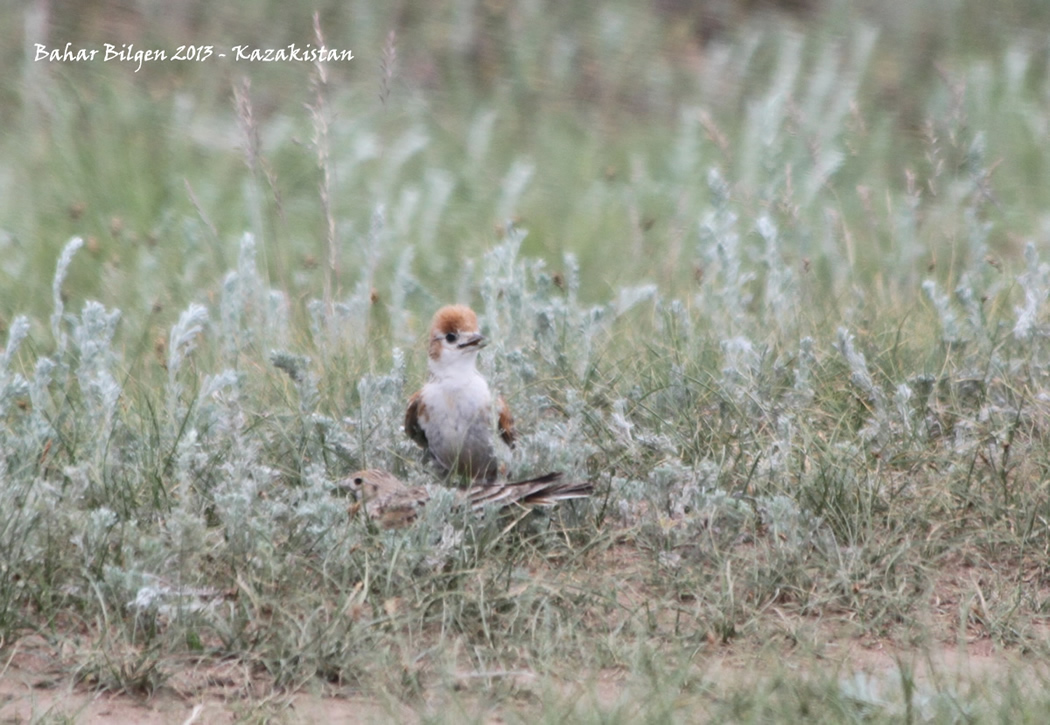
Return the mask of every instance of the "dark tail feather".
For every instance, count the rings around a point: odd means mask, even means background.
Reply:
[[[524,504],[535,505],[551,505],[559,501],[589,497],[594,492],[594,485],[590,482],[570,482],[552,485],[542,490],[531,493],[519,501]]]
[[[499,505],[506,506],[517,503],[522,505],[545,506],[554,505],[557,501],[588,497],[595,488],[591,482],[573,482],[565,483],[559,482],[563,474],[559,472],[552,472],[541,476],[511,483],[475,487],[466,493],[472,509],[477,510],[489,505]]]

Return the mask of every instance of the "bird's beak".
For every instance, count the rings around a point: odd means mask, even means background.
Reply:
[[[482,348],[487,344],[486,338],[480,333],[473,333],[465,338],[462,342],[458,344],[458,349],[463,349],[471,347]]]

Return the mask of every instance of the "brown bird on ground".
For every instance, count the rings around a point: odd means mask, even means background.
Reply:
[[[340,486],[351,490],[363,504],[366,514],[383,528],[399,528],[412,524],[418,517],[419,512],[429,499],[429,494],[424,487],[410,487],[388,472],[375,469],[356,471],[341,482]],[[459,492],[459,502],[477,512],[490,505],[508,508],[516,505],[525,507],[553,505],[559,501],[589,497],[595,488],[591,482],[575,483],[561,481],[562,473],[549,473],[541,476],[521,481],[477,485]]]

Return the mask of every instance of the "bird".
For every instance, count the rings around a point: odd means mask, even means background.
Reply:
[[[476,368],[477,355],[487,342],[479,330],[477,315],[469,306],[457,304],[441,307],[434,315],[429,328],[428,347],[428,378],[422,389],[411,396],[404,418],[404,432],[425,451],[425,458],[433,462],[443,476],[459,476],[472,483],[493,483],[499,475],[500,468],[493,443],[493,417],[502,441],[513,449],[516,437],[513,418],[503,397],[494,398],[485,379]]]
[[[415,522],[420,512],[431,496],[424,487],[409,487],[391,473],[377,469],[364,469],[351,474],[337,485],[349,490],[355,495],[369,517],[384,529],[402,528]],[[458,493],[460,503],[477,512],[488,506],[507,508],[515,506],[551,506],[559,501],[589,497],[595,488],[591,482],[562,482],[562,473],[549,473],[544,475],[515,482],[506,482],[472,486]]]

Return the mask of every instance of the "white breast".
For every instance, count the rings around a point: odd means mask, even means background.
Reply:
[[[487,383],[479,373],[471,370],[471,374],[432,380],[424,385],[420,395],[426,410],[426,419],[420,421],[431,453],[445,469],[469,467],[475,473],[485,471],[495,462],[492,441],[492,397]]]

